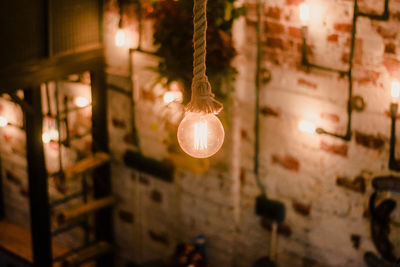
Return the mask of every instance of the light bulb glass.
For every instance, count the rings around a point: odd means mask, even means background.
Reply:
[[[165,104],[168,104],[175,101],[181,103],[182,101],[182,93],[179,91],[168,91],[164,93],[163,99]]]
[[[315,124],[309,121],[303,120],[301,121],[300,121],[298,126],[299,130],[303,131],[301,132],[311,133],[315,133],[316,129],[316,128]]]
[[[0,116],[0,127],[4,127],[8,125],[8,121],[7,118]]]
[[[303,26],[304,26],[309,22],[310,16],[309,8],[307,4],[305,3],[303,3],[299,5],[300,17]]]
[[[213,114],[209,114],[188,112],[179,125],[177,135],[179,144],[184,151],[191,156],[197,158],[206,158],[215,154],[222,146],[224,139],[224,129],[219,119]]]
[[[400,94],[400,82],[396,81],[394,81],[392,82],[391,91],[391,95],[393,99],[393,100],[397,100],[399,98]]]
[[[50,137],[49,133],[45,132],[42,134],[42,139],[43,143],[47,144],[48,143],[51,141],[51,137]]]
[[[89,101],[86,97],[82,97],[80,96],[76,98],[75,99],[75,104],[77,107],[81,107],[82,108],[88,105],[89,105]]]
[[[116,46],[121,47],[125,45],[126,40],[125,31],[123,29],[119,28],[117,31],[115,38],[115,42]]]

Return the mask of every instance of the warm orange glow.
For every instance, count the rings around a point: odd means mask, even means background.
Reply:
[[[75,104],[77,107],[81,107],[81,108],[86,106],[89,105],[89,100],[87,98],[79,96],[80,97],[75,98]]]
[[[393,81],[391,87],[391,95],[394,101],[397,101],[398,97],[399,99],[400,93],[400,82],[396,81]]]
[[[0,127],[4,127],[8,125],[8,121],[7,118],[6,118],[2,116],[0,116]]]
[[[224,129],[219,119],[213,114],[191,113],[187,113],[185,117],[179,125],[177,135],[179,144],[184,151],[191,156],[197,158],[206,158],[215,154],[222,146],[224,139]]]
[[[303,132],[310,133],[315,133],[316,128],[315,124],[309,121],[303,120],[301,120],[298,125],[299,130]]]
[[[307,24],[309,21],[310,17],[310,13],[308,5],[305,3],[301,3],[299,7],[300,14],[300,18],[303,26],[307,25]]]
[[[115,42],[116,46],[121,47],[125,45],[126,41],[125,31],[122,29],[120,27],[117,31],[115,38]]]
[[[48,143],[51,141],[50,135],[46,132],[45,131],[42,135],[42,139],[43,143],[47,144]]]
[[[165,104],[168,104],[175,101],[180,103],[181,101],[182,103],[182,92],[178,91],[168,91],[164,93],[163,100]]]

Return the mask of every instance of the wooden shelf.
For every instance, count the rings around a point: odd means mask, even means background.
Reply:
[[[65,179],[72,179],[76,177],[77,175],[89,172],[102,165],[110,161],[110,156],[107,154],[102,152],[98,152],[84,159],[83,159],[65,170],[64,173]]]
[[[62,264],[62,267],[78,266],[79,265],[86,262],[97,258],[102,255],[106,254],[112,250],[112,246],[106,242],[101,241],[70,255],[70,256],[66,257]]]
[[[33,259],[31,243],[31,235],[29,230],[10,222],[4,220],[0,220],[0,248],[5,250],[25,260],[30,263],[33,263]],[[54,258],[68,252],[68,248],[53,241],[52,246],[53,256]],[[62,266],[58,263],[52,265],[56,267]]]

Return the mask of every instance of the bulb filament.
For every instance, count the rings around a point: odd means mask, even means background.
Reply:
[[[207,126],[207,122],[205,121],[201,122],[196,122],[194,125],[194,148],[197,150],[202,150],[207,149]]]

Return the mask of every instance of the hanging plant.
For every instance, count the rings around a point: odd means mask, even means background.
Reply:
[[[185,99],[188,100],[190,96],[192,78],[193,58],[193,47],[192,43],[193,29],[192,17],[193,7],[193,1],[185,0],[161,0],[156,2],[153,15],[155,21],[154,30],[154,42],[157,47],[156,54],[162,59],[156,70],[162,78],[168,82],[179,81],[184,85],[184,91]],[[238,8],[234,7],[235,0],[213,0],[208,3],[207,12],[208,21],[207,36],[207,74],[217,99],[225,100],[233,88],[232,84],[235,78],[237,72],[235,68],[230,65],[236,54],[232,39],[232,27],[234,20],[244,13],[244,8]]]

